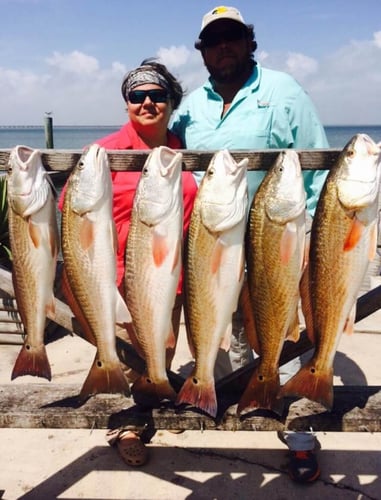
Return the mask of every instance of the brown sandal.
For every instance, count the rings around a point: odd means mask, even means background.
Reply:
[[[117,429],[107,431],[106,439],[111,446],[116,445],[123,460],[129,465],[134,467],[138,467],[146,464],[148,460],[148,450],[138,435],[131,431],[128,431]]]

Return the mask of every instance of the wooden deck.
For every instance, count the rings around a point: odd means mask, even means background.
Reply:
[[[296,401],[286,400],[283,415],[278,417],[269,412],[257,411],[239,418],[235,413],[236,405],[229,406],[222,415],[214,419],[192,410],[185,411],[176,409],[170,404],[164,404],[159,408],[144,409],[133,404],[130,399],[117,395],[96,395],[80,406],[77,397],[80,387],[75,385],[63,384],[20,384],[16,387],[9,385],[0,386],[0,398],[2,409],[0,413],[0,427],[15,428],[118,428],[143,429],[226,430],[235,431],[244,430],[267,431],[280,431],[285,429],[309,431],[311,427],[316,431],[337,431],[350,432],[354,431],[381,432],[381,387],[358,387],[352,386],[335,388],[335,406],[330,412],[318,404],[304,399]]]

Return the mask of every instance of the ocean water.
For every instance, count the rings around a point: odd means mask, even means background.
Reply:
[[[111,133],[119,129],[118,125],[114,126],[53,126],[53,133],[54,149],[81,149],[86,145],[91,143],[102,137]],[[10,127],[0,126],[0,149],[8,149],[20,144],[35,148],[44,148],[46,147],[44,126],[16,127]],[[341,148],[357,133],[366,133],[376,142],[381,141],[381,125],[377,126],[354,126],[326,126],[325,129],[328,139],[331,148]]]
[[[119,126],[53,126],[53,145],[55,149],[81,149],[85,146],[92,143],[98,139],[112,133],[120,128]],[[43,126],[32,126],[28,127],[0,127],[0,149],[11,148],[17,145],[25,145],[34,148],[40,148],[44,149],[46,147],[45,130]]]

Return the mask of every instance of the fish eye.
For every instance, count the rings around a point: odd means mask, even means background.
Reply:
[[[148,168],[146,167],[145,166],[142,170],[142,174],[145,175],[149,174],[148,173]]]
[[[214,168],[210,168],[208,172],[208,176],[210,177],[214,176],[215,172],[215,169]]]

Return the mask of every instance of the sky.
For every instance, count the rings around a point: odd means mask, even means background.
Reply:
[[[144,58],[155,57],[165,64],[181,82],[187,93],[203,83],[208,76],[203,64],[200,52],[193,48],[199,32],[203,15],[220,4],[216,1],[202,0],[141,0],[0,0],[0,125],[43,125],[45,112],[52,112],[54,125],[120,125],[128,120],[120,90],[124,74],[140,64]],[[265,1],[239,0],[227,3],[239,9],[246,23],[253,24],[258,45],[254,58],[264,66],[290,73],[310,95],[324,125],[381,125],[381,0],[279,0]]]

